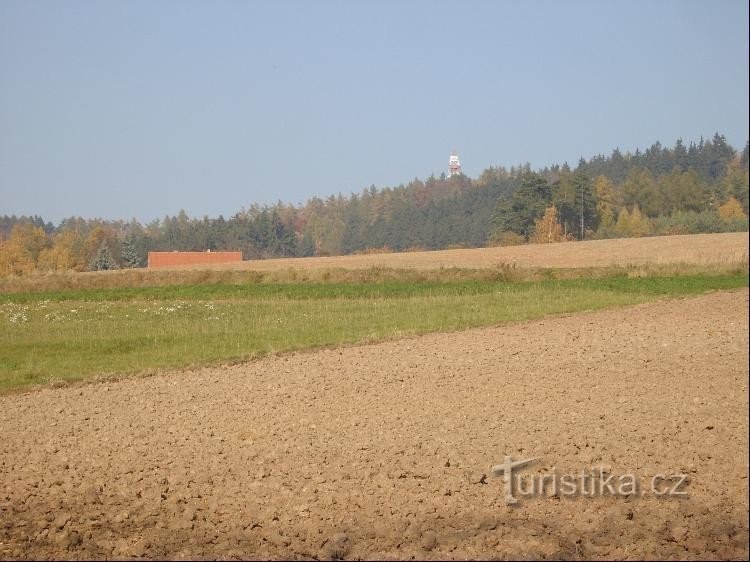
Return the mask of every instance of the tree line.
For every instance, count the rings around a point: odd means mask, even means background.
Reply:
[[[95,270],[145,266],[148,251],[242,250],[245,259],[303,256],[327,256],[353,253],[553,242],[584,239],[748,230],[748,144],[739,152],[717,133],[712,139],[666,147],[657,142],[643,152],[622,153],[618,150],[579,161],[574,170],[566,163],[534,170],[527,164],[512,168],[488,167],[475,179],[464,176],[417,178],[399,187],[371,188],[346,196],[314,197],[299,207],[281,202],[265,206],[253,205],[229,218],[191,218],[184,212],[145,224],[136,221],[66,218],[56,226],[38,217],[0,216],[0,275],[56,270]]]

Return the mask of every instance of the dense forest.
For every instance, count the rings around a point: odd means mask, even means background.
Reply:
[[[474,180],[463,175],[413,180],[405,186],[378,188],[373,186],[359,193],[311,199],[301,207],[281,203],[269,206],[254,205],[229,218],[190,218],[184,211],[144,225],[133,219],[128,222],[70,217],[53,226],[39,217],[0,216],[0,275],[21,274],[33,271],[109,269],[144,266],[149,250],[242,250],[245,259],[287,256],[323,256],[375,251],[396,251],[554,242],[567,240],[748,230],[748,143],[740,153],[718,133],[711,139],[685,145],[680,139],[671,149],[657,142],[643,152],[628,153],[614,152],[579,161],[573,170],[567,163],[533,171],[528,164],[512,168],[490,167]]]

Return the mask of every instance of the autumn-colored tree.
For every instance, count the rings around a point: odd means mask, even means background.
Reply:
[[[631,235],[636,237],[647,236],[651,234],[653,230],[653,224],[646,215],[642,213],[638,205],[635,204],[630,214],[630,231]]]
[[[623,207],[619,213],[617,222],[615,226],[615,230],[620,236],[631,237],[639,237],[646,236],[652,232],[653,226],[650,220],[642,214],[639,207],[636,204],[629,213],[627,207]]]
[[[40,253],[37,262],[37,269],[45,271],[54,271],[71,270],[76,269],[78,263],[76,250],[80,243],[79,237],[76,231],[69,230],[60,232],[53,237],[52,246],[44,249]]]
[[[11,240],[0,242],[0,276],[13,275],[19,275],[32,272],[35,268],[35,263],[28,251],[18,244],[11,241]]]
[[[738,201],[746,214],[750,211],[748,207],[749,197],[749,177],[748,170],[742,166],[738,159],[729,163],[726,175],[721,184],[722,191],[725,197],[732,197]]]
[[[615,230],[619,236],[629,236],[630,226],[630,213],[627,208],[628,207],[623,207],[619,212],[617,221],[615,226]]]
[[[616,209],[619,205],[618,196],[613,183],[610,179],[605,176],[601,175],[595,178],[593,185],[597,200],[597,212],[599,219],[599,224],[605,228],[615,225]]]
[[[27,223],[15,225],[11,233],[10,241],[17,243],[30,253],[32,259],[36,261],[41,250],[48,246],[49,241],[43,228]]]
[[[48,246],[49,242],[43,229],[28,223],[19,223],[14,226],[8,240],[0,243],[0,275],[17,274],[25,274],[34,271],[40,253]]]
[[[531,241],[538,244],[543,243],[550,243],[564,241],[565,237],[562,226],[558,220],[556,207],[552,206],[546,209],[543,217],[535,221],[535,226]]]
[[[739,201],[733,197],[730,197],[725,203],[718,208],[719,215],[724,220],[728,220],[746,218],[743,208]]]

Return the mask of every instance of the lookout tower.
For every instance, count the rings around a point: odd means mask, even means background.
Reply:
[[[449,161],[449,177],[461,174],[461,166],[459,158],[455,150],[451,154]]]

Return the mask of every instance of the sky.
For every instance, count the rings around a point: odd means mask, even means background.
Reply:
[[[748,2],[738,0],[508,1],[186,1],[182,0],[36,1],[0,0],[0,214],[37,214],[55,223],[67,216],[148,221],[184,209],[190,216],[230,216],[254,203],[302,203],[309,198],[400,184],[446,171],[451,150],[458,150],[466,175],[476,177],[487,167],[529,162],[534,168],[620,150],[644,149],[657,140],[667,145],[722,133],[735,148],[743,148],[748,138]]]

